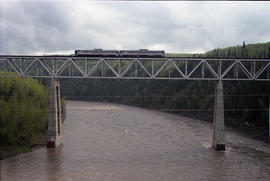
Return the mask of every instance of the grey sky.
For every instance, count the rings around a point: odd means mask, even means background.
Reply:
[[[111,49],[138,49],[142,48],[155,49],[163,49],[167,52],[179,52],[183,53],[198,52],[204,52],[217,47],[225,47],[240,44],[244,41],[248,43],[266,42],[270,41],[270,2],[154,2],[120,2],[104,1],[100,2],[96,1],[62,0],[0,0],[0,54],[26,54],[71,53],[76,49],[92,49],[96,48]]]

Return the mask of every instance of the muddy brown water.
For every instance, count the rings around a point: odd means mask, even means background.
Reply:
[[[45,147],[23,154],[2,160],[1,166],[1,177],[2,181],[18,180],[20,181],[39,180],[66,181],[81,180],[105,181],[116,180],[127,181],[139,180],[152,181],[156,180],[164,181],[169,180],[173,181],[180,180],[214,180],[225,181],[270,180],[270,146],[264,142],[253,140],[232,132],[226,132],[226,139],[227,143],[226,151],[218,152],[212,149],[211,145],[212,137],[212,124],[176,115],[128,106],[108,103],[80,102],[81,101],[67,101],[67,118],[64,123],[63,128],[63,145],[56,149],[46,149]]]

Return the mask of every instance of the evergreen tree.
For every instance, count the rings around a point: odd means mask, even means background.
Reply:
[[[242,46],[244,50],[246,48],[245,41],[243,41],[243,45]]]
[[[227,53],[227,57],[225,58],[230,58],[231,56],[231,49],[229,48]]]
[[[242,50],[242,56],[240,57],[244,58],[248,58],[248,51],[246,46],[245,41],[243,41]]]
[[[237,57],[236,52],[237,54],[237,50],[235,46],[233,49],[234,50],[233,53],[233,58],[236,58]]]

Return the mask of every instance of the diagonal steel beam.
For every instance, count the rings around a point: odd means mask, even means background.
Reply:
[[[56,75],[60,76],[64,70],[64,66],[70,61],[66,60],[64,60],[66,61],[62,64],[60,68],[58,68],[58,71],[57,69],[55,75],[58,76]]]
[[[114,74],[118,77],[120,76],[108,62],[104,59],[104,63],[111,69],[109,70],[112,70]]]
[[[206,59],[205,61],[205,65],[209,68],[210,72],[215,76],[213,77],[219,78],[218,74],[216,72],[210,65],[207,61]]]
[[[137,62],[143,69],[148,75],[150,78],[151,76],[151,74],[149,72],[140,61],[139,59],[136,60]]]
[[[200,61],[197,66],[195,66],[193,70],[189,73],[187,77],[189,78],[195,71],[203,62],[203,60],[200,60]]]
[[[257,75],[256,73],[255,76],[256,80],[269,65],[270,63],[269,61],[266,65],[262,66],[258,72],[257,71]]]
[[[90,71],[88,74],[88,77],[91,77],[96,70],[96,69],[98,66],[98,65],[104,60],[100,59],[99,60],[95,65]]]
[[[21,74],[13,65],[9,60],[8,63],[11,67],[18,75],[19,76],[21,76]]]
[[[18,67],[18,66],[14,61],[12,57],[10,60],[14,66],[14,69],[15,67],[18,71],[18,73],[19,71],[21,75],[22,73],[22,69]],[[21,61],[21,60],[20,59],[20,61]]]
[[[223,78],[232,68],[237,62],[236,60],[235,62],[234,62],[221,74],[221,78]]]
[[[23,73],[23,75],[25,75],[33,64],[34,64],[35,60],[34,58],[31,63],[29,65],[25,70]]]
[[[131,67],[135,61],[135,59],[133,59],[133,60],[128,66],[122,73],[120,76],[121,78],[124,77],[124,76],[126,73]]]
[[[248,78],[252,79],[252,75],[251,74],[242,63],[243,62],[239,61],[240,69],[242,69],[245,74]]]
[[[70,62],[78,69],[76,70],[80,70],[78,71],[83,75],[81,76],[85,76],[84,70],[83,72],[80,67],[74,62],[72,58],[69,58]]]
[[[153,77],[157,77],[157,76],[163,69],[168,63],[170,61],[166,60],[159,70],[155,73]]]
[[[42,68],[46,68],[45,69],[48,73],[48,74],[52,76],[53,74],[52,75],[52,70],[44,64],[42,60],[39,58],[37,58],[38,62],[44,67]]]
[[[174,61],[170,60],[173,65],[181,75],[182,77],[187,78],[184,74],[175,63]]]

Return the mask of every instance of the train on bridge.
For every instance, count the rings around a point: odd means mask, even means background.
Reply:
[[[99,49],[95,49],[93,50],[75,50],[75,56],[87,56],[96,57],[94,56],[101,57],[165,57],[165,51],[163,50],[150,50],[146,49],[132,50],[107,50]]]

